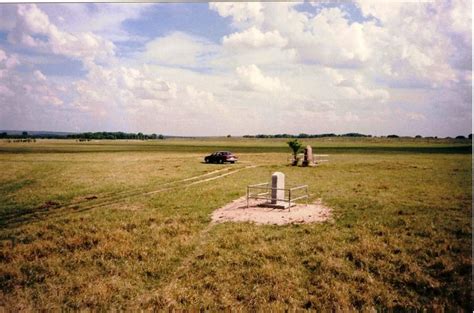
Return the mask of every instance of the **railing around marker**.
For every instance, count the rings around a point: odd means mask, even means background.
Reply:
[[[249,199],[261,200],[265,200],[269,203],[274,202],[274,203],[283,202],[288,203],[288,208],[290,209],[292,205],[296,204],[296,201],[303,199],[306,199],[306,206],[308,203],[309,194],[308,191],[308,185],[302,185],[289,188],[275,188],[271,187],[271,183],[258,183],[260,184],[248,185],[247,188],[246,198],[247,202],[247,209],[249,206]],[[284,198],[272,197],[272,190],[284,190]],[[303,194],[298,194],[299,190],[303,191]],[[257,192],[263,190],[265,192]]]

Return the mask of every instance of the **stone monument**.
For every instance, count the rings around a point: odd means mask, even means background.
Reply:
[[[283,173],[279,172],[274,172],[272,175],[272,181],[271,188],[272,186],[271,195],[271,205],[274,206],[281,206],[286,207],[286,203],[284,201],[280,201],[278,200],[283,200],[285,196],[285,176]]]
[[[309,145],[308,144],[304,151],[304,159],[302,163],[302,166],[313,166],[314,164],[314,160],[313,156],[312,147]]]

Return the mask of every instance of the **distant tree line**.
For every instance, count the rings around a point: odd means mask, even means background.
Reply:
[[[70,134],[41,133],[37,134],[30,134],[24,130],[21,134],[17,133],[13,134],[5,132],[0,132],[0,139],[16,139],[23,140],[23,142],[29,142],[26,140],[33,139],[76,139],[80,141],[84,141],[106,139],[112,140],[117,139],[154,140],[157,139],[161,140],[166,138],[161,134],[144,134],[140,132],[138,133],[112,132],[90,132]],[[301,133],[297,135],[291,134],[268,134],[246,135],[242,136],[245,138],[313,138],[338,137],[376,137],[376,136],[354,133],[336,134],[332,133],[318,134],[311,134]],[[400,136],[393,134],[386,136],[378,136],[382,138],[411,138],[438,139],[438,136],[430,137],[424,137],[420,135],[417,135],[413,137],[407,136]],[[466,136],[460,135],[455,137],[455,139],[466,139]],[[467,138],[472,140],[472,134],[468,134]],[[447,137],[444,139],[452,139],[451,137]],[[231,134],[226,136],[230,138]]]
[[[24,131],[23,130],[22,134],[9,134],[6,132],[4,132],[0,133],[0,138],[4,138],[21,139],[25,139],[30,137],[29,135],[28,137],[28,132]]]
[[[73,139],[97,140],[106,139],[112,140],[119,139],[128,139],[145,140],[164,139],[165,137],[159,133],[159,135],[155,134],[144,134],[140,132],[138,133],[113,132],[112,132],[85,132],[87,133],[70,134],[66,136],[66,138]]]
[[[0,138],[7,139],[8,139],[8,142],[16,142],[14,143],[21,142],[36,142],[36,139],[31,137],[32,136],[28,136],[28,132],[24,131],[23,131],[21,135],[20,134],[14,135],[9,135],[8,133],[4,132],[0,133]]]
[[[80,141],[107,139],[115,140],[113,139],[134,139],[143,140],[164,139],[165,137],[160,134],[144,134],[140,132],[138,133],[112,132],[90,132],[64,135],[60,134],[50,134],[46,133],[34,134],[30,134],[25,131],[20,134],[10,134],[6,132],[0,132],[0,139],[17,139],[17,141],[22,140],[24,142],[29,142],[26,140],[39,139],[77,139]]]
[[[320,134],[308,134],[302,133],[297,135],[293,134],[268,134],[246,135],[242,136],[245,138],[315,138],[336,137],[377,137],[375,136],[356,133],[336,134],[332,133]],[[420,139],[418,138],[431,139],[438,139],[438,136],[430,136],[424,137],[420,135],[417,135],[413,137],[409,136],[399,136],[395,134],[392,134],[387,136],[378,136],[381,138],[415,138]],[[460,135],[455,137],[455,139],[466,139],[465,136]],[[469,134],[467,138],[472,139],[472,134]],[[447,137],[444,139],[452,139],[451,137]]]
[[[242,137],[247,138],[313,138],[334,137],[372,137],[372,135],[366,135],[358,133],[350,133],[338,135],[333,133],[321,134],[311,134],[301,133],[297,135],[291,134],[281,134],[269,135],[265,134],[249,135],[245,135]]]

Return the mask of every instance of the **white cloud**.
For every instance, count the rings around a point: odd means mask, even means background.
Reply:
[[[144,13],[148,11],[153,4],[140,3],[140,4],[127,3],[123,4],[117,3],[98,3],[85,5],[79,4],[55,4],[49,5],[41,5],[41,8],[45,10],[51,17],[56,24],[66,31],[73,33],[84,32],[92,32],[113,41],[141,41],[145,39],[141,36],[129,34],[123,27],[123,22],[137,19]]]
[[[379,88],[375,88],[368,83],[365,79],[365,77],[359,74],[356,74],[349,78],[344,79],[338,82],[336,86],[342,87],[347,94],[347,99],[357,100],[372,99],[383,101],[388,100],[390,96],[389,92],[383,89]]]
[[[444,2],[414,3],[363,2],[359,4],[365,19],[354,21],[353,13],[336,6],[319,5],[313,13],[299,11],[297,3],[210,3],[209,7],[231,23],[232,30],[218,40],[199,37],[183,31],[172,31],[153,39],[128,34],[124,21],[139,17],[147,9],[141,5],[130,6],[113,4],[87,5],[38,5],[2,6],[0,12],[0,29],[8,32],[8,40],[0,49],[0,100],[9,106],[2,110],[1,124],[13,120],[5,117],[16,114],[18,121],[33,121],[43,114],[46,121],[51,116],[81,129],[116,129],[188,134],[204,134],[278,132],[340,132],[397,133],[396,129],[421,133],[442,131],[449,132],[449,121],[456,121],[452,131],[470,127],[472,83],[471,60],[471,2],[463,0]],[[48,71],[48,63],[40,60],[56,58],[81,60],[83,72],[62,79]],[[111,41],[127,41],[116,46]]]
[[[262,23],[264,18],[262,10],[262,3],[256,2],[243,2],[239,3],[225,2],[211,2],[208,7],[213,10],[218,12],[221,16],[226,17],[232,17],[233,22],[235,27],[244,27],[252,25],[258,25]]]
[[[98,36],[90,32],[69,33],[59,30],[55,25],[50,22],[49,17],[34,4],[28,5],[19,5],[16,14],[16,23],[14,28],[9,32],[8,37],[9,42],[37,48],[50,52],[89,61],[95,59],[105,60],[113,56],[115,47],[113,43]]]
[[[18,65],[20,64],[20,62],[17,55],[13,54],[7,54],[4,50],[0,49],[0,78],[7,78],[7,73],[8,73],[14,68]]]
[[[359,121],[360,120],[359,116],[351,112],[346,112],[344,115],[344,120],[347,122]]]
[[[191,85],[179,85],[174,82],[163,79],[147,66],[135,67],[121,67],[106,68],[96,65],[92,65],[86,79],[81,80],[75,83],[76,96],[73,102],[74,107],[84,112],[90,112],[108,119],[115,111],[126,111],[132,118],[136,115],[141,117],[143,122],[150,123],[154,119],[172,121],[175,115],[181,119],[192,119],[197,118],[204,112],[211,110],[215,118],[223,109],[210,92],[199,89]],[[147,115],[142,114],[147,111]]]
[[[38,70],[35,70],[33,73],[34,77],[39,81],[45,81],[46,79],[46,78],[42,72]]]
[[[60,107],[65,103],[61,98],[62,92],[57,84],[51,81],[42,73],[38,70],[30,72],[19,71],[15,66],[11,64],[10,60],[15,59],[14,64],[20,63],[17,57],[1,51],[2,59],[0,63],[0,100],[1,107],[0,120],[0,124],[7,126],[19,121],[35,124],[37,120],[46,125],[51,125],[49,113],[50,108],[55,107]]]
[[[294,51],[297,61],[303,64],[320,64],[332,67],[357,68],[371,69],[373,76],[395,86],[403,86],[424,84],[431,87],[455,83],[460,78],[454,67],[470,68],[470,58],[465,53],[471,51],[470,30],[471,19],[468,1],[460,0],[446,4],[440,3],[413,3],[386,1],[382,2],[362,1],[359,5],[364,16],[379,19],[360,22],[350,21],[348,14],[339,8],[324,8],[314,15],[297,11],[292,3],[262,3],[248,16],[252,21],[250,29],[223,37],[223,43],[232,47],[253,46],[259,47],[257,43],[266,42],[264,34],[277,34],[288,41],[284,46],[281,40],[279,47]],[[223,16],[232,17],[234,24],[241,28],[245,29],[241,22],[248,11],[247,7],[225,3],[209,6]],[[462,38],[461,42],[453,42],[452,33],[458,34]]]
[[[19,25],[25,32],[32,33],[38,33],[43,34],[48,33],[50,25],[49,19],[47,15],[43,12],[35,5],[19,5],[17,12],[17,26]]]
[[[144,61],[158,64],[179,65],[186,67],[194,67],[205,64],[217,51],[217,47],[212,43],[202,38],[191,36],[181,32],[175,32],[163,37],[159,37],[147,43],[145,47],[145,51],[139,56],[144,59]]]
[[[418,121],[422,121],[426,120],[426,118],[423,114],[414,112],[407,112],[406,114],[409,119],[411,120]]]
[[[262,3],[251,25],[240,23],[246,9],[232,6],[232,10],[216,10],[223,16],[232,16],[234,26],[240,29],[237,33],[223,37],[224,46],[230,42],[234,45],[226,57],[231,65],[252,64],[271,68],[292,88],[293,106],[302,106],[303,111],[309,110],[313,116],[334,122],[350,120],[353,126],[371,125],[370,118],[379,118],[371,113],[386,110],[393,113],[393,109],[408,102],[399,102],[398,97],[393,98],[392,94],[403,94],[409,103],[420,103],[425,112],[439,106],[437,92],[452,95],[453,101],[467,104],[447,114],[451,116],[460,109],[466,113],[463,125],[470,125],[469,97],[459,96],[472,88],[471,55],[471,2],[462,0],[449,2],[401,3],[392,1],[378,2],[365,2],[360,5],[363,14],[370,19],[355,23],[348,14],[339,8],[323,8],[315,14],[297,11],[291,3]],[[286,45],[264,49],[267,57],[257,58],[243,48],[251,39],[250,33],[261,35],[273,32],[288,40]],[[423,113],[394,114],[379,115],[384,121],[412,121],[411,127],[422,127],[414,124],[429,121]],[[265,62],[286,51],[293,51],[293,55],[282,62]],[[331,103],[332,111],[328,111],[328,106],[322,103]],[[402,129],[411,129],[405,123]],[[442,118],[439,111],[437,118]],[[379,128],[384,128],[381,121]]]
[[[250,91],[275,92],[287,91],[290,89],[281,83],[278,77],[265,76],[262,72],[256,65],[252,64],[247,66],[241,66],[236,69],[236,73],[239,79],[237,86],[238,90],[239,89]]]
[[[135,34],[131,35],[124,29],[123,22],[140,18],[143,13],[148,11],[150,7],[157,4],[148,4],[144,3],[136,4],[128,3],[124,4],[116,3],[90,3],[86,5],[79,3],[69,3],[65,4],[57,3],[50,4],[42,3],[35,6],[48,17],[49,22],[54,24],[59,28],[66,32],[72,33],[87,32],[91,32],[113,41],[142,41],[144,38]],[[0,30],[10,31],[14,28],[17,21],[17,9],[16,5],[3,4],[0,13]]]
[[[228,36],[224,36],[222,40],[223,44],[226,48],[234,49],[234,48],[238,49],[245,48],[243,49],[254,48],[263,48],[276,47],[281,48],[285,46],[289,41],[280,35],[278,31],[262,32],[254,26],[242,32],[234,33]]]
[[[273,35],[273,42],[276,36],[281,37],[278,46],[295,50],[301,62],[321,63],[330,65],[357,66],[367,61],[371,55],[371,51],[368,45],[366,35],[375,26],[371,24],[349,23],[345,13],[338,8],[324,9],[316,16],[310,17],[305,13],[296,11],[294,7],[297,3],[260,3],[257,13],[251,14],[252,27],[248,30],[223,38],[224,45],[229,41],[242,45],[254,42],[262,42],[264,38],[263,34]],[[211,8],[218,8],[217,12],[223,16],[232,16],[234,23],[243,29],[241,21],[248,8],[244,6],[233,6],[227,3],[217,4],[210,4]]]
[[[398,84],[425,84],[434,87],[456,83],[460,77],[455,68],[471,68],[471,53],[470,30],[472,21],[468,1],[459,0],[448,2],[412,3],[382,3],[370,1],[360,1],[359,5],[364,15],[376,17],[381,23],[379,35],[373,38],[373,45],[383,52],[376,55],[374,65],[382,65],[385,78]],[[454,22],[453,17],[457,20],[463,22]],[[465,40],[468,33],[469,39]]]
[[[344,12],[338,8],[322,9],[319,14],[307,21],[306,26],[307,31],[300,31],[289,36],[292,40],[291,44],[296,47],[302,62],[313,62],[339,66],[360,66],[367,62],[372,54],[372,50],[368,42],[368,37],[374,32],[376,27],[373,23],[369,23],[363,24],[355,22],[350,24]]]
[[[3,69],[11,69],[21,64],[20,63],[20,62],[17,55],[15,54],[11,54],[7,55],[7,54],[4,50],[0,49],[0,71],[3,67]]]

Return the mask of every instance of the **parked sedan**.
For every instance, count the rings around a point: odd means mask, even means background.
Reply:
[[[205,157],[204,160],[207,163],[222,163],[220,164],[227,162],[234,163],[236,162],[238,158],[230,152],[226,151],[219,151]]]

